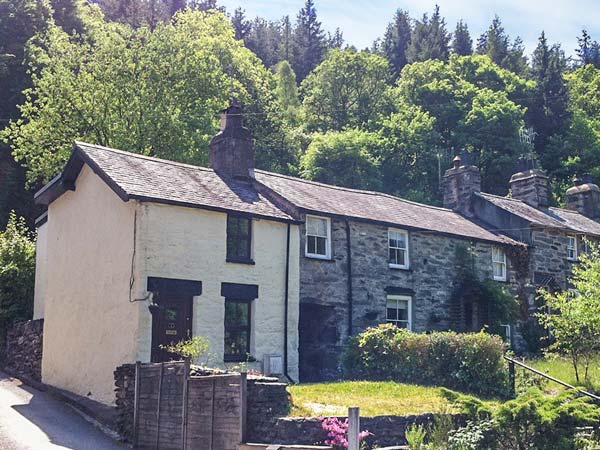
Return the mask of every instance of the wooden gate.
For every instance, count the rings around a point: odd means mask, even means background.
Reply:
[[[136,379],[134,421],[134,448],[141,450],[235,450],[245,439],[246,408],[246,374],[232,374],[191,377],[188,363],[174,362],[176,363],[136,364]]]

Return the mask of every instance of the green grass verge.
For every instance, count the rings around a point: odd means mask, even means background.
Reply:
[[[560,380],[575,386],[579,385],[600,392],[600,356],[594,358],[588,372],[589,382],[585,382],[583,378],[583,373],[580,373],[580,382],[578,383],[576,378],[574,369],[570,360],[566,358],[551,355],[544,358],[526,360],[525,363]],[[550,381],[546,386],[546,390],[550,392],[559,392],[566,389],[558,384]]]
[[[340,382],[295,385],[289,387],[294,405],[291,416],[347,416],[347,407],[360,406],[362,416],[393,415],[406,415],[428,413],[442,413],[451,411],[451,406],[441,395],[439,388],[387,382],[350,381]]]

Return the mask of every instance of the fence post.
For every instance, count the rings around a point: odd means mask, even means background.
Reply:
[[[187,446],[187,429],[188,401],[188,381],[190,374],[190,358],[185,358],[184,362],[182,379],[183,377],[183,386],[182,421],[182,449],[186,450]]]
[[[162,386],[164,371],[164,364],[162,361],[160,364],[160,369],[158,383],[158,388],[156,418],[157,423],[155,440],[156,438],[156,450],[159,450],[160,434],[160,420],[161,412],[162,390]]]
[[[139,409],[139,401],[141,369],[141,362],[137,360],[135,364],[134,393],[134,406],[133,429],[133,447],[135,450],[138,446]]]
[[[240,403],[241,425],[241,443],[246,443],[247,437],[247,371],[242,371],[240,375]]]
[[[359,440],[360,426],[360,409],[357,407],[352,407],[348,409],[348,417],[349,421],[348,430],[348,450],[359,450],[360,446]]]
[[[509,379],[511,392],[513,397],[517,396],[516,395],[516,379],[515,368],[515,364],[514,362],[509,360]]]

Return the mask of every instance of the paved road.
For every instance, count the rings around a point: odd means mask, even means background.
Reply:
[[[62,449],[89,450],[124,450],[121,446],[85,420],[70,407],[45,393],[24,385],[19,381],[0,372],[0,450],[39,450]]]

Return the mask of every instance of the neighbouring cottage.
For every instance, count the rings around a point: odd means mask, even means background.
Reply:
[[[451,297],[456,281],[456,251],[468,247],[477,277],[502,284],[530,309],[538,287],[567,288],[566,280],[587,239],[600,238],[600,189],[588,179],[567,191],[569,209],[548,208],[548,177],[530,164],[511,178],[511,199],[482,193],[480,170],[457,159],[443,177],[444,208],[427,206],[382,193],[344,188],[254,169],[254,149],[249,131],[243,127],[241,109],[234,105],[223,113],[221,132],[211,141],[210,169],[152,158],[78,142],[64,172],[36,195],[37,202],[48,206],[48,214],[39,224],[35,317],[44,319],[44,348],[42,375],[45,382],[108,402],[112,402],[112,372],[116,366],[135,361],[161,361],[171,357],[161,346],[195,334],[209,337],[215,363],[223,366],[250,359],[252,367],[297,382],[339,378],[341,353],[347,338],[370,326],[388,322],[419,332],[450,329],[479,331],[489,318],[474,304],[452,304]]]

